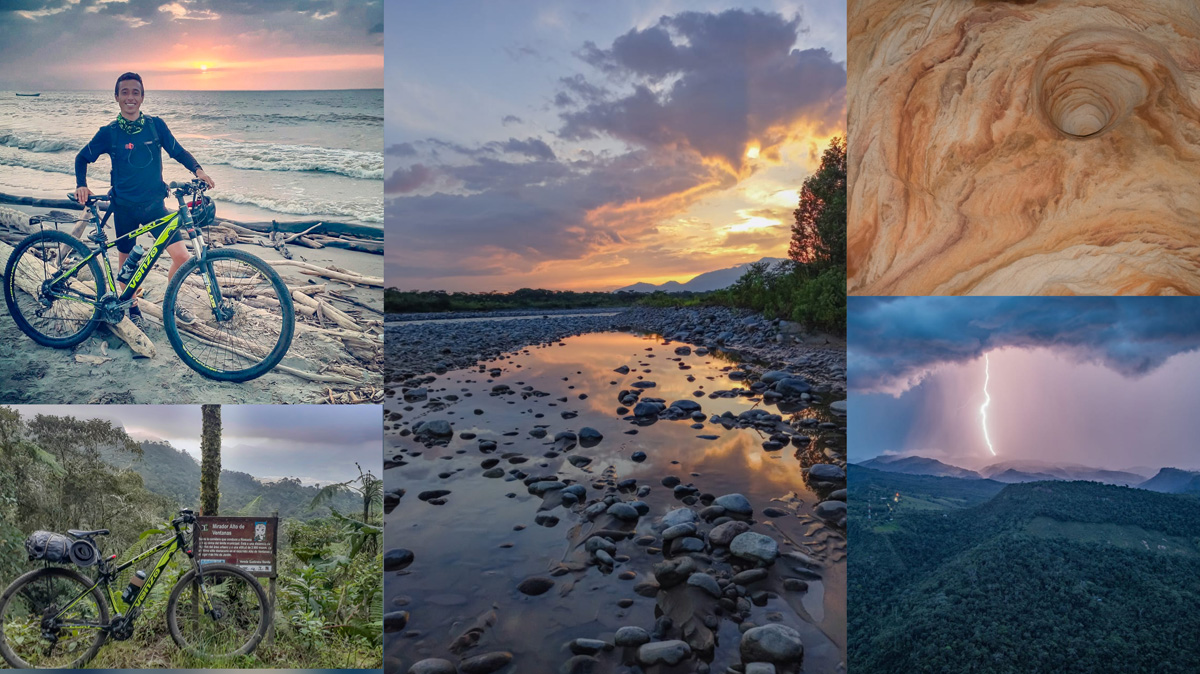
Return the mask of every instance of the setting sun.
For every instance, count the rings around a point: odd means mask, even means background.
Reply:
[[[203,64],[200,66],[200,70],[203,71],[207,71],[208,66]]]
[[[756,145],[751,145],[753,146],[748,147],[746,153],[746,157],[752,159],[758,158],[760,151],[760,147]]]

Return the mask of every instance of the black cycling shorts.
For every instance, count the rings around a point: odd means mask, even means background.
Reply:
[[[152,202],[136,203],[113,202],[113,216],[116,233],[118,238],[133,231],[146,224],[163,217],[170,213],[165,207],[162,200]],[[129,254],[133,249],[136,242],[134,237],[117,240],[117,248],[122,253]],[[182,240],[179,228],[173,233],[167,245]],[[155,240],[162,232],[166,225],[164,224],[150,231]]]

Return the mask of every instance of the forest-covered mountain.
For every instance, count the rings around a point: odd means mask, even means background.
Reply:
[[[145,488],[151,492],[165,497],[182,506],[196,506],[199,502],[200,464],[191,455],[164,442],[144,441],[139,443],[142,450],[140,458],[114,448],[101,450],[102,459],[116,468],[130,468],[142,476]],[[222,469],[220,483],[221,513],[232,515],[247,508],[247,515],[266,514],[277,511],[284,518],[310,519],[329,515],[329,508],[323,506],[310,510],[309,505],[320,490],[314,486],[304,486],[294,477],[266,483],[246,473]],[[342,513],[351,513],[362,510],[361,499],[347,492],[336,497],[331,504]]]
[[[859,464],[864,467],[892,472],[924,475],[979,479],[984,476],[974,471],[947,464],[935,459],[917,456],[900,456],[883,455],[864,461]]]
[[[988,481],[884,473],[852,466],[849,475],[849,666],[856,673],[909,672],[1191,672],[1200,671],[1200,564],[1200,499],[1095,483],[1059,481],[1001,485],[992,497],[980,501]],[[881,508],[883,495],[891,493],[897,507]]]

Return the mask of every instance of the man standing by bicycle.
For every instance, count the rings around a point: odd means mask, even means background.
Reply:
[[[109,154],[111,159],[111,182],[114,192],[112,204],[116,236],[120,237],[169,214],[163,202],[167,195],[167,187],[164,181],[161,152],[164,148],[169,155],[213,189],[215,183],[203,170],[193,156],[179,144],[163,121],[140,112],[140,107],[144,99],[144,86],[138,73],[128,72],[119,76],[114,89],[114,95],[121,111],[115,120],[100,128],[91,141],[75,156],[75,171],[77,180],[76,199],[82,205],[92,194],[86,183],[87,166],[97,160],[101,154]],[[190,257],[177,229],[166,249],[172,260],[168,275],[169,280]],[[120,269],[135,245],[134,237],[117,241]],[[176,317],[181,324],[191,324],[197,319],[187,308],[178,307]],[[135,302],[130,309],[130,319],[140,319],[141,314]],[[150,231],[155,238],[160,235],[164,225]]]

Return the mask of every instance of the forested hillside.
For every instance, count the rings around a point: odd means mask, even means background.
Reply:
[[[1200,499],[1086,482],[1041,482],[1007,486],[980,505],[895,512],[886,526],[854,515],[849,522],[849,663],[854,672],[1200,672],[1200,614],[1194,608],[1200,604]],[[963,496],[964,480],[926,478],[923,497],[944,503]],[[871,481],[851,472],[851,501],[859,515],[865,503],[854,499]],[[935,480],[944,480],[945,493],[937,493]]]
[[[130,453],[113,447],[103,449],[102,454],[105,461],[114,467],[131,469],[143,477],[145,489],[166,497],[178,504],[199,504],[200,465],[191,455],[164,442],[144,442],[140,443],[141,453]],[[264,514],[278,511],[281,517],[307,519],[328,516],[331,510],[326,505],[310,510],[309,505],[320,490],[317,486],[303,486],[297,478],[287,478],[271,482],[263,482],[250,474],[222,469],[221,478],[221,510],[229,513]],[[346,492],[335,497],[331,505],[342,512],[361,510],[354,497]]]

